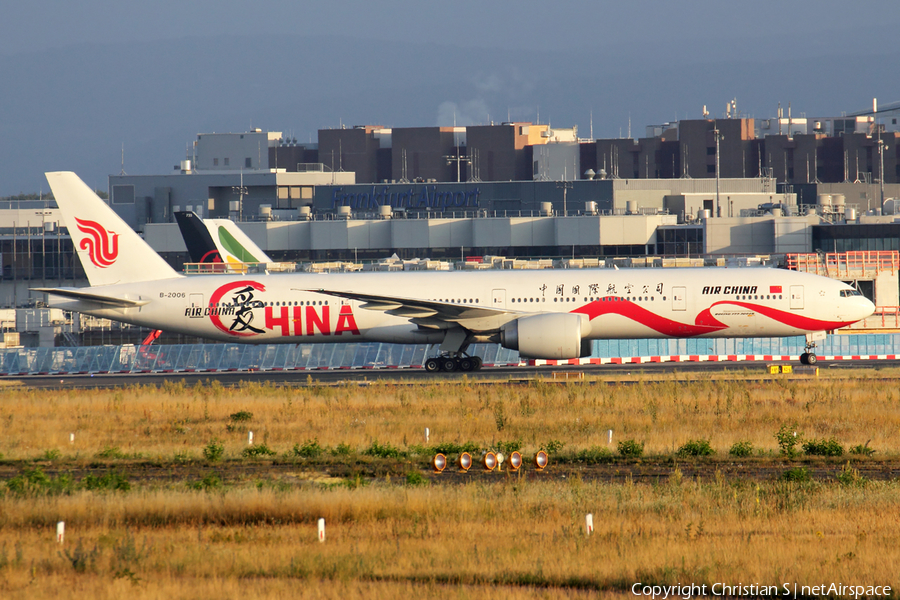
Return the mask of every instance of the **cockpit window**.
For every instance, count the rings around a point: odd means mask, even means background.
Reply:
[[[841,297],[845,297],[862,296],[861,292],[857,290],[853,289],[850,289],[846,290],[842,290],[840,291],[840,295]]]

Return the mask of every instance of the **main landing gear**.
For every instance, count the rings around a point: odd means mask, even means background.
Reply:
[[[461,353],[457,353],[457,355],[443,354],[441,356],[428,358],[424,364],[426,372],[439,372],[437,371],[450,372],[459,371],[466,372],[477,371],[482,368],[482,358],[475,356],[471,356]]]

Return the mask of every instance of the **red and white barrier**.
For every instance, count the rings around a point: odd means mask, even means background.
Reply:
[[[796,362],[800,360],[799,355],[671,355],[663,356],[588,358],[560,360],[546,359],[534,359],[524,362],[529,366],[570,366],[615,364],[619,365],[653,363],[680,362],[742,362],[746,361],[767,362]],[[850,356],[834,355],[817,355],[818,360],[834,361],[851,360],[897,360],[897,355],[892,354],[888,355],[854,355]]]

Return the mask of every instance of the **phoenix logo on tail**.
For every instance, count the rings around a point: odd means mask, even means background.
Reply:
[[[78,230],[90,236],[83,238],[78,245],[83,250],[87,250],[92,263],[99,268],[105,268],[111,266],[115,261],[118,255],[118,241],[119,235],[114,232],[109,232],[100,224],[94,221],[75,218]]]

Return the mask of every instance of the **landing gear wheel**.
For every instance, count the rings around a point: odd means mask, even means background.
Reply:
[[[810,354],[806,352],[805,352],[800,355],[800,360],[801,364],[806,365],[810,364],[809,361]]]
[[[483,363],[481,357],[477,357],[473,357],[474,365],[474,370],[476,371],[481,370]]]
[[[817,362],[817,357],[814,353],[809,353],[807,356],[807,363],[805,364],[811,365],[815,365]]]
[[[441,358],[441,369],[445,372],[453,372],[457,370],[458,364],[456,360],[451,358]]]
[[[467,357],[463,357],[459,359],[458,364],[459,370],[465,372],[469,372],[475,370],[475,362],[473,358]]]
[[[430,358],[425,361],[424,366],[426,371],[432,373],[439,371],[441,368],[441,362],[436,358]]]

